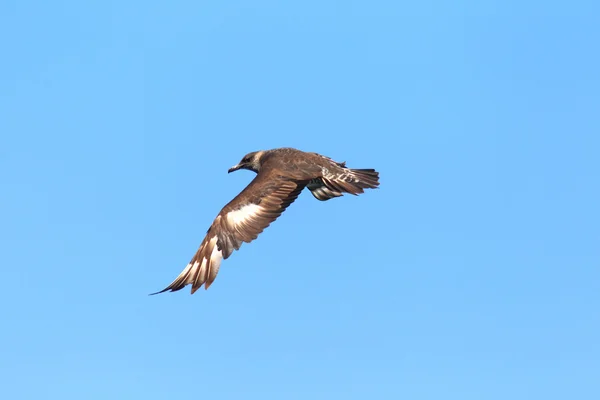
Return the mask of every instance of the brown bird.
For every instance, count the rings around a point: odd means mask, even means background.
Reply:
[[[372,169],[348,169],[344,162],[338,162],[316,153],[305,152],[291,148],[279,148],[270,150],[252,152],[245,155],[239,163],[228,170],[229,173],[241,169],[253,170],[257,175],[247,187],[222,209],[208,230],[196,253],[186,267],[170,285],[156,294],[168,291],[177,291],[191,284],[192,294],[203,285],[207,289],[213,282],[217,275],[222,259],[226,259],[245,242],[250,243],[267,227],[284,212],[289,205],[294,202],[302,190],[307,186],[315,198],[322,201],[341,196],[345,193],[356,195],[363,193],[365,188],[377,188],[379,184],[379,173]]]

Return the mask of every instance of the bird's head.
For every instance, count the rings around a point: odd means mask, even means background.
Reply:
[[[264,151],[257,151],[246,154],[238,164],[230,168],[227,173],[231,173],[240,169],[245,169],[253,171],[257,173],[260,171],[261,161]]]

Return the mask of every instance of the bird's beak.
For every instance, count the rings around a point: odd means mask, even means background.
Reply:
[[[238,164],[234,166],[229,169],[228,172],[229,173],[239,170],[242,167],[240,166],[242,165]]]

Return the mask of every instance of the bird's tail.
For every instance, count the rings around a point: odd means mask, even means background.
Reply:
[[[339,197],[346,193],[357,195],[363,193],[365,189],[373,189],[379,187],[379,173],[373,169],[354,169],[344,168],[342,173],[328,175],[311,181],[307,186],[315,198],[322,201],[328,200],[335,197]]]
[[[372,169],[349,169],[351,179],[344,182],[351,185],[356,189],[373,189],[379,187],[379,174],[376,170]],[[363,190],[360,190],[359,193],[363,193]]]

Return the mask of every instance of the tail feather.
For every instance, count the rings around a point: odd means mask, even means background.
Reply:
[[[356,195],[364,193],[364,189],[373,189],[379,187],[379,173],[373,169],[355,169],[343,168],[340,173],[333,173],[311,181],[307,186],[315,198],[322,201],[325,201],[335,197],[339,197],[346,193]]]
[[[372,169],[350,169],[351,173],[356,178],[351,183],[363,189],[369,188],[373,189],[379,187],[379,174],[376,170]]]

